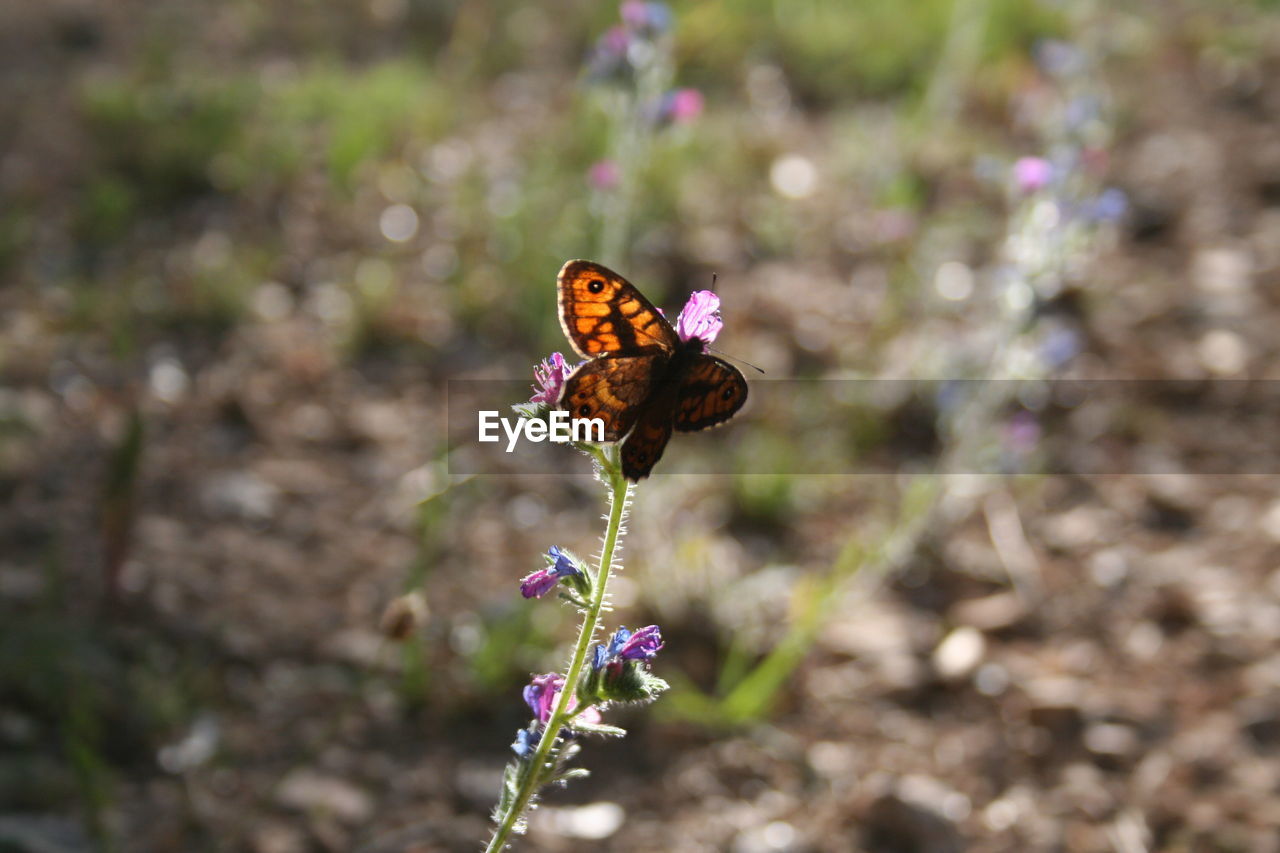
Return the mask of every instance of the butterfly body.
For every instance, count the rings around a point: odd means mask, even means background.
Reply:
[[[566,380],[557,404],[575,418],[598,418],[604,422],[605,441],[622,441],[621,456],[624,476],[634,481],[647,477],[662,455],[673,431],[692,432],[725,422],[741,408],[747,398],[747,385],[741,373],[733,366],[704,352],[704,340],[693,335],[684,340],[658,310],[623,277],[594,262],[576,259],[565,264],[558,277],[558,302],[562,327],[577,352],[586,359]]]

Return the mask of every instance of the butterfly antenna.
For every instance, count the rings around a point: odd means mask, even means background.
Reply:
[[[716,285],[718,277],[718,273],[714,272],[712,274],[712,281],[711,288],[712,292],[715,292]]]
[[[754,369],[763,375],[766,373],[763,369],[751,363],[709,346],[705,347],[706,351],[712,352],[738,362],[753,369]]]

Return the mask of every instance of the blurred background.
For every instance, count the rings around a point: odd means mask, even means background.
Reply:
[[[1280,25],[1274,0],[866,0],[637,3],[390,0],[57,1],[0,6],[0,851],[421,851],[478,849],[514,734],[529,715],[519,695],[530,674],[560,667],[575,624],[569,609],[520,599],[517,584],[552,543],[592,553],[603,497],[585,458],[565,449],[563,476],[462,476],[450,470],[444,394],[448,380],[525,380],[551,350],[568,351],[555,317],[554,274],[569,257],[609,262],[670,313],[717,272],[726,325],[717,345],[783,379],[1020,379],[888,394],[854,420],[830,419],[823,390],[788,405],[758,405],[713,434],[680,438],[634,501],[614,624],[661,624],[667,644],[655,667],[674,689],[651,707],[610,712],[629,737],[585,746],[591,778],[548,795],[520,849],[552,851],[1280,850],[1280,500],[1274,475],[1193,476],[1205,442],[1234,442],[1251,404],[1188,394],[1083,407],[1045,392],[1055,378],[1185,380],[1192,388],[1277,378],[1280,301]],[[818,476],[825,459],[875,460],[881,476]],[[716,477],[662,475],[703,452],[725,460]],[[1076,469],[1074,460],[1104,451],[1137,463]]]

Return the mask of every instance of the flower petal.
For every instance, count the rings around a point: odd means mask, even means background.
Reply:
[[[690,297],[677,319],[675,326],[677,333],[683,342],[695,338],[699,339],[705,344],[709,344],[716,338],[723,326],[723,322],[719,314],[720,299],[717,295],[710,291],[695,291]]]
[[[651,660],[663,646],[660,629],[655,624],[636,630],[621,646],[616,653],[621,660]]]
[[[535,387],[535,392],[529,402],[553,405],[558,401],[565,379],[572,371],[568,366],[562,354],[557,351],[534,368],[535,379],[540,387]]]
[[[520,586],[523,597],[527,598],[540,598],[556,586],[559,581],[559,576],[551,569],[541,569],[530,574],[521,580]]]

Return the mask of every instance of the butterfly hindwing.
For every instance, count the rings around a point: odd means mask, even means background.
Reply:
[[[661,457],[672,434],[675,399],[675,394],[662,394],[647,405],[621,448],[622,471],[625,477],[634,482],[647,477]]]
[[[649,347],[658,347],[668,352],[673,352],[679,340],[674,330],[658,309],[623,277],[603,266],[587,260],[571,260],[562,267],[557,281],[559,313],[563,330],[579,355],[587,358],[608,353],[630,355]]]
[[[748,391],[746,380],[738,369],[722,360],[705,354],[695,356],[687,372],[680,380],[674,414],[674,429],[683,432],[694,432],[723,423],[733,417],[745,403]]]
[[[571,418],[598,418],[604,421],[604,441],[619,441],[630,431],[645,403],[650,398],[659,363],[666,360],[666,354],[658,347],[649,347],[639,355],[602,357],[587,361],[578,367],[566,380],[558,403],[559,407],[569,412]]]

